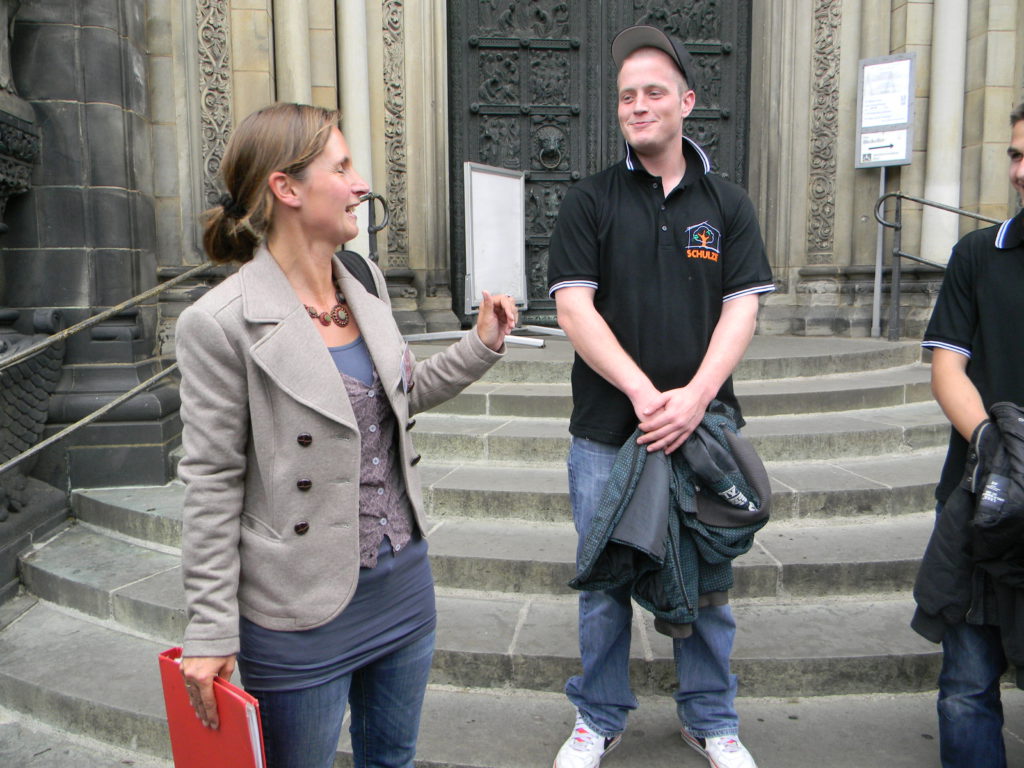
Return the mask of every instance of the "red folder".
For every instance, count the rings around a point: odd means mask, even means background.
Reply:
[[[159,661],[175,768],[266,768],[258,702],[254,697],[222,678],[215,678],[214,690],[220,727],[216,730],[205,727],[197,717],[189,699],[180,669],[181,647],[174,647],[160,654]]]

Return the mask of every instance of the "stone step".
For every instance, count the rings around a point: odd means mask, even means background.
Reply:
[[[738,698],[737,708],[741,721],[741,736],[761,768],[793,768],[797,766],[820,766],[824,768],[933,768],[939,761],[934,692],[896,695],[854,695],[808,698]],[[574,723],[574,711],[561,693],[480,690],[434,686],[427,693],[422,719],[416,766],[436,768],[522,768],[526,766],[549,766]],[[682,743],[673,699],[662,696],[643,696],[638,709],[631,714],[622,743],[601,762],[602,768],[650,768],[654,766],[677,766],[681,768],[707,768],[707,761]],[[1024,728],[1024,692],[1004,688],[1003,703],[1006,712],[1008,765],[1024,765]]]
[[[33,595],[55,604],[101,620],[114,622],[133,631],[171,640],[181,637],[186,621],[185,617],[180,555],[103,534],[82,525],[72,525],[49,541],[21,557],[21,574],[24,588]]]
[[[929,366],[917,363],[899,368],[796,378],[738,381],[735,388],[746,417],[784,414],[829,412],[884,407],[931,400]],[[543,418],[568,418],[573,408],[570,383],[527,383],[482,381],[471,385],[453,399],[431,410],[435,414],[439,413],[472,416]]]
[[[96,762],[95,766],[131,764],[148,768],[164,765],[170,754],[156,657],[168,644],[125,633],[23,596],[0,610],[0,693],[11,718],[44,723],[47,730],[94,738],[131,751],[130,761]],[[742,736],[763,768],[814,765],[844,768],[884,765],[899,768],[923,768],[937,764],[937,740],[933,692],[895,695],[869,694],[803,698],[738,698]],[[420,768],[514,768],[549,764],[573,724],[573,710],[561,693],[510,689],[478,689],[431,684],[425,701],[416,764]],[[703,768],[707,762],[680,743],[674,705],[670,697],[642,695],[621,745],[603,761],[610,768],[646,768],[655,764]],[[1024,721],[1024,692],[1004,688],[1003,701],[1007,719],[1008,765],[1024,764],[1024,741],[1016,724]],[[0,728],[0,759],[23,753],[22,730]],[[87,762],[45,762],[52,738],[31,754],[37,762],[19,763],[3,759],[2,764],[48,768],[94,764]],[[335,765],[352,766],[346,722]]]
[[[819,556],[816,562],[792,562],[794,590],[778,589],[771,599],[735,601],[740,630],[734,656],[737,670],[745,670],[745,695],[805,695],[918,690],[930,683],[933,666],[932,650],[906,626],[913,608],[902,592],[835,598],[800,599],[794,595],[815,591],[815,579],[836,579],[835,595],[857,589],[856,563],[832,565]],[[434,682],[458,685],[556,690],[578,665],[575,596],[500,593],[441,588],[438,598],[439,627]],[[106,536],[81,526],[73,526],[23,558],[23,581],[28,592],[52,603],[145,634],[177,641],[185,627],[184,599],[177,557]],[[655,632],[649,614],[638,610],[635,621],[634,664],[641,675],[637,688],[654,694],[671,690],[671,641]],[[907,552],[906,562],[872,562],[869,553],[860,553],[867,585],[890,588],[909,579],[913,568],[910,550],[923,548],[922,533],[911,525],[890,533]],[[782,532],[766,540],[781,554],[798,561],[797,548]],[[822,547],[833,545],[843,537],[823,528],[813,543]],[[751,569],[773,558],[767,548],[758,548]]]
[[[833,596],[905,590],[911,589],[920,559],[933,527],[934,513],[928,512],[866,521],[809,525],[795,522],[770,523],[756,536],[753,548],[735,561],[733,597],[742,598]],[[571,523],[538,523],[448,518],[437,524],[430,533],[431,564],[436,583],[443,587],[519,593],[574,594],[567,583],[575,574],[576,535]]]
[[[804,518],[815,519],[858,516],[899,515],[934,508],[934,489],[944,457],[941,449],[873,458],[860,458],[822,462],[771,462],[766,464],[773,486],[772,519],[777,521]],[[537,467],[533,468],[474,465],[440,465],[423,463],[425,501],[429,515],[439,521],[447,517],[565,523],[571,521],[565,468]],[[73,493],[73,512],[80,520],[138,540],[168,547],[179,547],[181,532],[181,511],[184,489],[179,482],[161,486],[79,490]]]
[[[911,600],[886,596],[818,602],[737,602],[734,607],[738,628],[731,669],[739,675],[741,696],[789,696],[918,691],[934,686],[938,657],[937,647],[915,635],[908,624],[914,608]],[[481,595],[446,591],[438,596],[439,626],[432,681],[455,685],[560,691],[567,677],[579,672],[575,598]],[[635,613],[631,661],[632,684],[637,693],[671,693],[675,681],[671,639],[654,631],[651,616],[640,609]]]
[[[0,764],[9,768],[108,768],[112,766],[126,766],[132,768],[174,768],[173,761],[143,754],[126,746],[118,746],[99,741],[86,735],[72,734],[21,714],[0,707]]]
[[[827,413],[751,417],[743,430],[765,462],[881,455],[945,446],[949,438],[949,424],[936,402],[929,401],[898,406]],[[568,421],[564,419],[497,416],[468,416],[431,412],[417,415],[414,439],[417,449],[428,461],[548,465],[563,464],[569,447]]]
[[[757,535],[752,549],[735,561],[733,598],[777,598],[848,595],[906,590],[911,587],[934,521],[932,512],[897,517],[823,524],[771,523]],[[174,636],[182,626],[180,574],[178,554],[155,550],[140,543],[110,536],[87,525],[74,526],[21,561],[24,584],[39,597],[100,618],[109,618],[160,636]],[[567,583],[575,574],[576,535],[571,524],[447,518],[430,531],[430,554],[435,581],[440,587],[526,594],[575,594]]]
[[[825,461],[767,463],[773,487],[772,514],[776,518],[865,514],[898,514],[909,511],[917,512],[934,506],[933,494],[944,456],[943,452],[935,450],[888,456]],[[571,519],[566,469],[543,466],[525,468],[520,466],[498,467],[479,464],[427,465],[423,473],[425,498],[429,514],[435,517],[513,518],[540,521],[566,521]]]
[[[776,379],[859,372],[892,368],[914,364],[922,360],[919,342],[909,341],[891,342],[879,339],[823,338],[788,336],[755,336],[735,373],[735,380]],[[505,359],[489,371],[483,380],[492,382],[568,383],[574,354],[568,340],[545,336],[545,348],[510,347]],[[441,343],[415,343],[413,347],[417,358],[421,359],[443,348]]]
[[[169,760],[170,752],[157,656],[171,644],[130,634],[115,626],[106,626],[27,597],[18,597],[0,610],[0,705],[44,722],[53,727]]]

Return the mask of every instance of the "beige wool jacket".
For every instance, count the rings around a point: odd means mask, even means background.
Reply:
[[[183,519],[182,562],[188,624],[184,644],[185,656],[226,656],[239,651],[239,615],[272,630],[302,630],[322,625],[338,615],[353,597],[359,573],[359,524],[360,437],[355,416],[330,353],[276,261],[263,246],[247,264],[183,312],[177,323],[177,354],[180,365],[184,455],[178,473],[186,485]],[[475,332],[428,359],[413,363],[413,388],[406,393],[402,378],[403,340],[392,314],[383,274],[371,265],[380,298],[374,296],[335,259],[334,274],[357,322],[397,421],[398,462],[420,532],[426,531],[416,453],[411,438],[411,415],[449,399],[488,370],[502,355],[487,348]]]

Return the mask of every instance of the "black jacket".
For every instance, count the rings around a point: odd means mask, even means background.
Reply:
[[[770,483],[763,465],[752,445],[737,432],[735,413],[728,406],[713,400],[702,422],[680,449],[667,458],[663,452],[649,454],[644,446],[636,445],[639,429],[620,449],[578,558],[577,576],[568,583],[575,589],[595,591],[630,584],[633,598],[656,616],[656,630],[674,637],[687,637],[701,607],[725,601],[724,593],[733,586],[731,560],[750,549],[756,531],[766,524],[770,511]]]
[[[991,419],[979,425],[971,439],[963,481],[944,503],[921,564],[913,592],[918,606],[910,626],[931,641],[940,642],[948,624],[962,622],[999,625],[1006,657],[1020,670],[1024,665],[1024,410],[1011,403],[1001,402],[989,408]],[[1018,674],[1018,685],[1024,688],[1024,675]]]

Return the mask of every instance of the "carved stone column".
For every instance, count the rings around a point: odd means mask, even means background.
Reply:
[[[312,83],[310,67],[308,0],[274,0],[274,41],[276,72],[277,98],[282,101],[305,103],[312,103]]]
[[[968,8],[961,0],[935,0],[933,14],[928,119],[927,124],[927,144],[924,198],[959,208],[961,184],[961,162],[965,114],[963,109],[966,74]],[[921,257],[945,263],[952,247],[959,238],[959,216],[926,206],[922,214]]]
[[[371,81],[368,38],[369,31],[366,9],[366,0],[336,0],[337,37],[337,53],[339,73],[339,103],[343,116],[343,129],[352,153],[354,166],[370,186],[371,190],[377,191],[373,163],[372,115],[370,103]],[[357,209],[360,233],[348,247],[363,254],[369,254],[368,223],[368,204]]]
[[[419,313],[422,317],[425,331],[456,329],[460,323],[452,310],[450,233],[448,227],[448,153],[447,114],[448,64],[446,40],[447,32],[447,1],[437,0],[430,3],[413,3],[408,5],[405,41],[406,61],[421,63],[407,68],[408,200],[413,201],[408,208],[409,267],[414,271]]]

